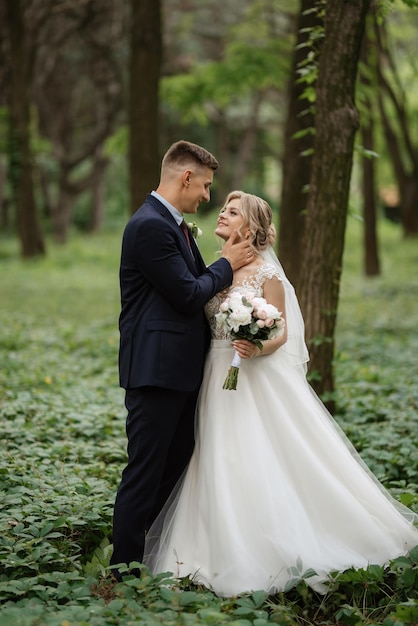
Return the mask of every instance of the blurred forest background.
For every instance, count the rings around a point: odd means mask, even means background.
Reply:
[[[17,237],[23,259],[48,255],[48,241],[64,245],[77,230],[87,234],[119,230],[158,182],[161,157],[172,142],[182,138],[202,144],[220,160],[210,204],[199,209],[201,216],[218,209],[228,191],[237,187],[264,197],[271,203],[277,219],[279,256],[300,297],[311,355],[310,376],[318,392],[332,396],[334,381],[332,364],[346,221],[349,212],[363,219],[363,268],[367,277],[380,274],[378,221],[387,219],[399,224],[399,247],[405,238],[418,237],[418,7],[417,1],[321,0],[4,0],[0,6],[1,35],[0,90],[0,244]]]

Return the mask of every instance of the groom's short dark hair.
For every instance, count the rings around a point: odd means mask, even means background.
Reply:
[[[204,148],[196,144],[184,140],[180,140],[171,145],[164,157],[161,165],[169,167],[173,165],[185,166],[191,162],[192,162],[198,166],[208,167],[214,171],[218,168],[219,164],[216,158],[208,151]]]

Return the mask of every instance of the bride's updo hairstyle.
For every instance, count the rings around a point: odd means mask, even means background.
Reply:
[[[251,230],[249,239],[256,250],[261,251],[273,245],[276,237],[276,229],[272,222],[273,218],[272,210],[269,204],[263,199],[255,195],[236,190],[231,192],[228,196],[225,202],[224,207],[232,200],[239,199],[239,209],[243,217],[244,225],[240,230],[247,229]]]

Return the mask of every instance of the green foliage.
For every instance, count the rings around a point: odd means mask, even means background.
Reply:
[[[19,261],[17,242],[1,241],[0,270],[2,305],[0,312],[0,418],[2,423],[3,453],[0,458],[0,624],[4,626],[98,626],[140,624],[262,626],[269,624],[295,626],[323,624],[414,625],[418,620],[418,549],[391,562],[387,568],[375,567],[332,575],[328,592],[322,597],[307,587],[311,573],[299,563],[287,591],[269,597],[262,591],[224,600],[186,579],[178,584],[166,574],[153,578],[144,567],[141,579],[126,577],[123,583],[114,584],[109,571],[111,518],[114,496],[125,459],[123,392],[117,387],[117,319],[119,311],[118,270],[121,228],[112,235],[89,238],[75,237],[65,249],[49,245],[50,256],[30,263]],[[400,241],[397,227],[381,225],[384,276],[369,281],[361,277],[361,225],[352,219],[349,223],[338,324],[336,365],[338,421],[371,467],[395,496],[417,511],[418,394],[416,390],[418,340],[415,333],[418,322],[416,264],[418,260],[415,241]],[[205,216],[196,220],[203,233],[198,243],[210,263],[218,246],[213,237],[214,216]]]
[[[161,95],[163,102],[181,114],[184,123],[196,122],[202,125],[208,124],[213,107],[223,109],[240,101],[245,105],[245,99],[255,93],[285,87],[288,73],[288,61],[291,49],[291,39],[286,32],[286,17],[280,1],[276,0],[268,9],[264,2],[254,2],[245,12],[244,17],[239,24],[230,29],[226,39],[225,51],[222,60],[196,63],[188,73],[165,77],[161,83]]]
[[[414,8],[417,9],[418,7],[418,1],[416,0],[402,0],[403,3],[410,8]]]
[[[418,260],[416,241],[399,241],[399,230],[383,222],[380,226],[380,235],[383,239],[381,250],[383,275],[370,280],[360,276],[362,259],[346,252],[338,318],[336,367],[338,391],[339,420],[343,428],[374,473],[398,496],[406,490],[411,494],[403,496],[406,504],[416,506],[416,493],[418,488],[417,421],[418,393],[412,382],[417,373],[417,361],[418,339],[414,330],[418,322],[416,300],[418,282],[414,267]],[[363,227],[360,222],[351,220],[349,245],[360,247]]]

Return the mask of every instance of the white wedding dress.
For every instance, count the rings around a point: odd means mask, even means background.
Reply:
[[[271,355],[241,361],[237,390],[223,390],[222,386],[234,354],[230,339],[220,336],[214,318],[224,293],[216,296],[206,307],[214,339],[207,359],[197,412],[196,447],[186,473],[147,536],[145,562],[153,573],[172,572],[175,577],[186,577],[213,590],[221,597],[262,589],[270,593],[287,589],[292,580],[312,569],[317,573],[305,581],[320,593],[325,591],[330,572],[378,564],[382,565],[413,548],[418,542],[417,516],[392,498],[367,468],[306,381],[302,343],[301,358],[295,359],[284,346]],[[276,275],[289,284],[285,275],[267,262],[245,286],[261,297],[264,280]]]

